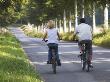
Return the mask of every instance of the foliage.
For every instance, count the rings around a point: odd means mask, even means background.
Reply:
[[[106,31],[101,33],[94,36],[93,42],[96,46],[97,45],[104,47],[110,48],[110,44],[109,46],[110,42],[110,30],[109,32],[110,29]]]
[[[3,27],[4,27],[10,24],[14,23],[22,17],[25,16],[25,12],[24,14],[25,10],[26,5],[27,7],[28,1],[29,0],[0,0],[0,26]]]
[[[26,35],[33,37],[42,38],[43,37],[43,33],[37,31],[37,29],[32,27],[31,29],[28,25],[24,25],[22,26],[21,27],[21,28],[24,32]]]
[[[61,36],[62,40],[69,41],[73,41],[73,39],[74,35],[72,31],[71,33],[69,32],[65,33],[62,33]]]
[[[105,47],[109,47],[110,49],[110,44],[109,46],[110,42],[110,28],[109,30],[105,30],[98,34],[95,34],[93,37],[93,42],[96,46],[97,45]],[[25,25],[26,26],[23,26],[21,27],[26,34],[32,37],[42,38],[43,36],[43,34],[41,32],[35,31],[35,28],[29,28],[29,27]],[[60,35],[62,40],[69,41],[73,41],[74,39],[74,34],[73,33],[75,32],[69,32],[65,33],[61,33]],[[77,35],[76,37],[76,41],[78,39]]]
[[[54,19],[56,18],[61,20],[62,18],[63,20],[63,11],[66,10],[66,15],[68,15],[67,17],[69,17],[69,14],[70,10],[73,14],[74,13],[75,3],[74,5],[75,1],[73,0],[0,0],[0,26],[5,26],[16,22],[21,23],[19,22],[24,23],[30,22],[30,23],[39,25],[44,22],[45,22],[50,19]],[[84,0],[84,4],[85,14],[88,15],[92,14],[93,3],[95,3],[97,8],[101,7],[104,7],[106,3],[107,4],[110,4],[110,1],[108,0],[104,1],[106,0]],[[80,16],[82,9],[82,5],[83,5],[81,1],[82,0],[77,0],[78,4],[78,12],[79,16]]]

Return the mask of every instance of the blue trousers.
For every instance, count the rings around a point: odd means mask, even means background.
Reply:
[[[48,61],[50,61],[52,57],[52,49],[54,46],[56,57],[56,59],[59,60],[58,48],[58,44],[54,43],[48,43],[47,45],[49,49],[48,52]]]

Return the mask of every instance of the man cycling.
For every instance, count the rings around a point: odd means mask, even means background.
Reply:
[[[75,29],[75,34],[74,38],[77,34],[79,42],[78,43],[79,47],[81,51],[80,50],[81,55],[80,56],[82,55],[81,45],[86,42],[87,44],[87,48],[89,51],[89,58],[90,66],[93,67],[91,63],[92,57],[92,27],[89,25],[84,22],[86,22],[84,18],[82,18],[80,19],[80,23]]]

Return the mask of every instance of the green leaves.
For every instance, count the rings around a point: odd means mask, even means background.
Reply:
[[[19,19],[23,16],[25,10],[24,10],[27,5],[29,2],[28,1],[30,0],[0,0],[0,27],[4,27],[12,23],[13,23],[17,22],[15,21]]]

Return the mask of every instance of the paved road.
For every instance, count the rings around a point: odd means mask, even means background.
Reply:
[[[59,51],[62,64],[62,66],[61,67],[57,67],[57,74],[53,74],[52,72],[51,65],[47,65],[46,63],[47,59],[47,53],[48,47],[47,49],[46,43],[42,42],[41,39],[27,37],[19,28],[10,28],[11,32],[21,41],[21,44],[23,48],[27,54],[32,64],[34,64],[34,65],[42,77],[45,81],[46,82],[110,82],[110,49],[106,49],[99,47],[93,46],[94,55],[93,56],[93,65],[94,67],[92,71],[90,72],[85,72],[81,70],[81,66],[79,58],[76,56],[79,54],[79,50],[77,46],[77,43],[65,42],[60,42],[59,45]]]

